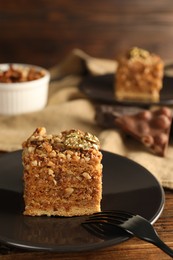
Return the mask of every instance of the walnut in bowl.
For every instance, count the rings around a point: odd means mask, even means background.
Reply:
[[[0,64],[0,115],[14,115],[32,112],[40,110],[44,108],[47,104],[48,92],[50,76],[49,72],[47,70],[35,65],[20,64],[14,63],[16,64]]]

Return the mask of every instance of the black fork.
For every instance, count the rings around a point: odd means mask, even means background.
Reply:
[[[173,257],[173,250],[166,245],[159,237],[156,231],[148,220],[138,215],[135,215],[128,212],[120,211],[105,211],[103,212],[99,212],[92,215],[83,223],[82,223],[86,228],[99,237],[104,238],[111,236],[112,236],[112,233],[113,227],[117,227],[122,229],[131,235],[132,235],[155,245],[167,254],[172,257]]]

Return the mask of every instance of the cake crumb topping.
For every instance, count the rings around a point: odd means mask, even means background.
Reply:
[[[35,130],[35,131],[31,137],[26,141],[32,144],[30,145],[35,145],[38,147],[42,147],[40,146],[45,145],[41,143],[46,140],[53,148],[55,150],[61,150],[61,151],[66,149],[83,150],[95,149],[98,150],[100,149],[100,143],[98,138],[94,135],[90,133],[81,131],[81,130],[72,129],[68,131],[64,131],[57,135],[49,135],[46,133],[46,129],[44,127],[40,127]],[[46,146],[48,147],[48,143]]]

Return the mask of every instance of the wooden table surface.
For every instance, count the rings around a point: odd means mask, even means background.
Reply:
[[[105,248],[100,250],[87,252],[77,253],[59,253],[39,252],[23,251],[16,249],[8,249],[0,245],[0,260],[12,260],[10,259],[27,260],[31,259],[38,260],[84,260],[115,260],[113,259],[120,260],[167,260],[172,258],[168,256],[159,249],[153,245],[149,243],[140,240],[136,238],[133,238],[118,245],[113,246]],[[166,199],[165,206],[163,211],[160,217],[154,225],[161,239],[169,246],[173,248],[173,192],[168,190],[165,191]]]
[[[1,32],[0,49],[0,58],[1,62],[18,62],[35,64],[47,67],[53,66],[61,61],[73,48],[79,48],[96,57],[113,59],[122,51],[134,45],[145,48],[157,53],[165,59],[173,59],[173,47],[172,49],[173,35],[172,31],[173,25],[173,1],[169,0],[148,1],[128,0],[118,1],[120,0],[81,1],[77,0],[73,1],[63,0],[44,0],[18,1],[11,0],[0,2],[0,28]],[[153,245],[134,238],[121,244],[93,252],[73,253],[53,253],[31,252],[16,250],[9,250],[0,245],[0,259],[7,260],[12,259],[27,260],[31,259],[40,260],[48,259],[75,260],[127,260],[137,260],[141,259],[154,260],[165,260],[170,258]],[[160,236],[169,246],[173,248],[173,191],[165,190],[166,201],[164,210],[161,216],[154,225]]]
[[[7,1],[0,1],[0,62],[18,62],[34,64],[49,67],[53,66],[58,63],[75,48],[79,48],[91,55],[97,57],[115,59],[120,52],[125,50],[130,47],[135,46],[141,47],[157,53],[164,59],[173,59],[173,47],[172,49],[173,35],[172,31],[173,25],[173,0],[152,0],[148,1],[130,0],[101,0],[97,1],[89,0],[86,1],[76,0],[71,1],[67,0],[34,0],[26,1],[20,0],[16,1],[12,0]]]

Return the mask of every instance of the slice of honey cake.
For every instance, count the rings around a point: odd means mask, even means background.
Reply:
[[[115,95],[118,100],[125,100],[123,99],[132,100],[137,100],[158,101],[160,98],[160,91],[163,86],[163,79],[164,63],[161,58],[157,54],[151,53],[146,50],[135,47],[130,49],[127,53],[119,58],[117,70],[115,76]]]
[[[24,196],[25,208],[24,215],[38,216],[43,215],[65,216],[86,215],[101,211],[100,206],[102,194],[102,166],[101,162],[102,158],[102,154],[100,150],[100,143],[97,137],[89,133],[78,130],[72,129],[68,131],[64,131],[56,135],[47,134],[45,128],[41,127],[36,129],[34,133],[23,143],[23,148],[22,159],[24,170]]]

